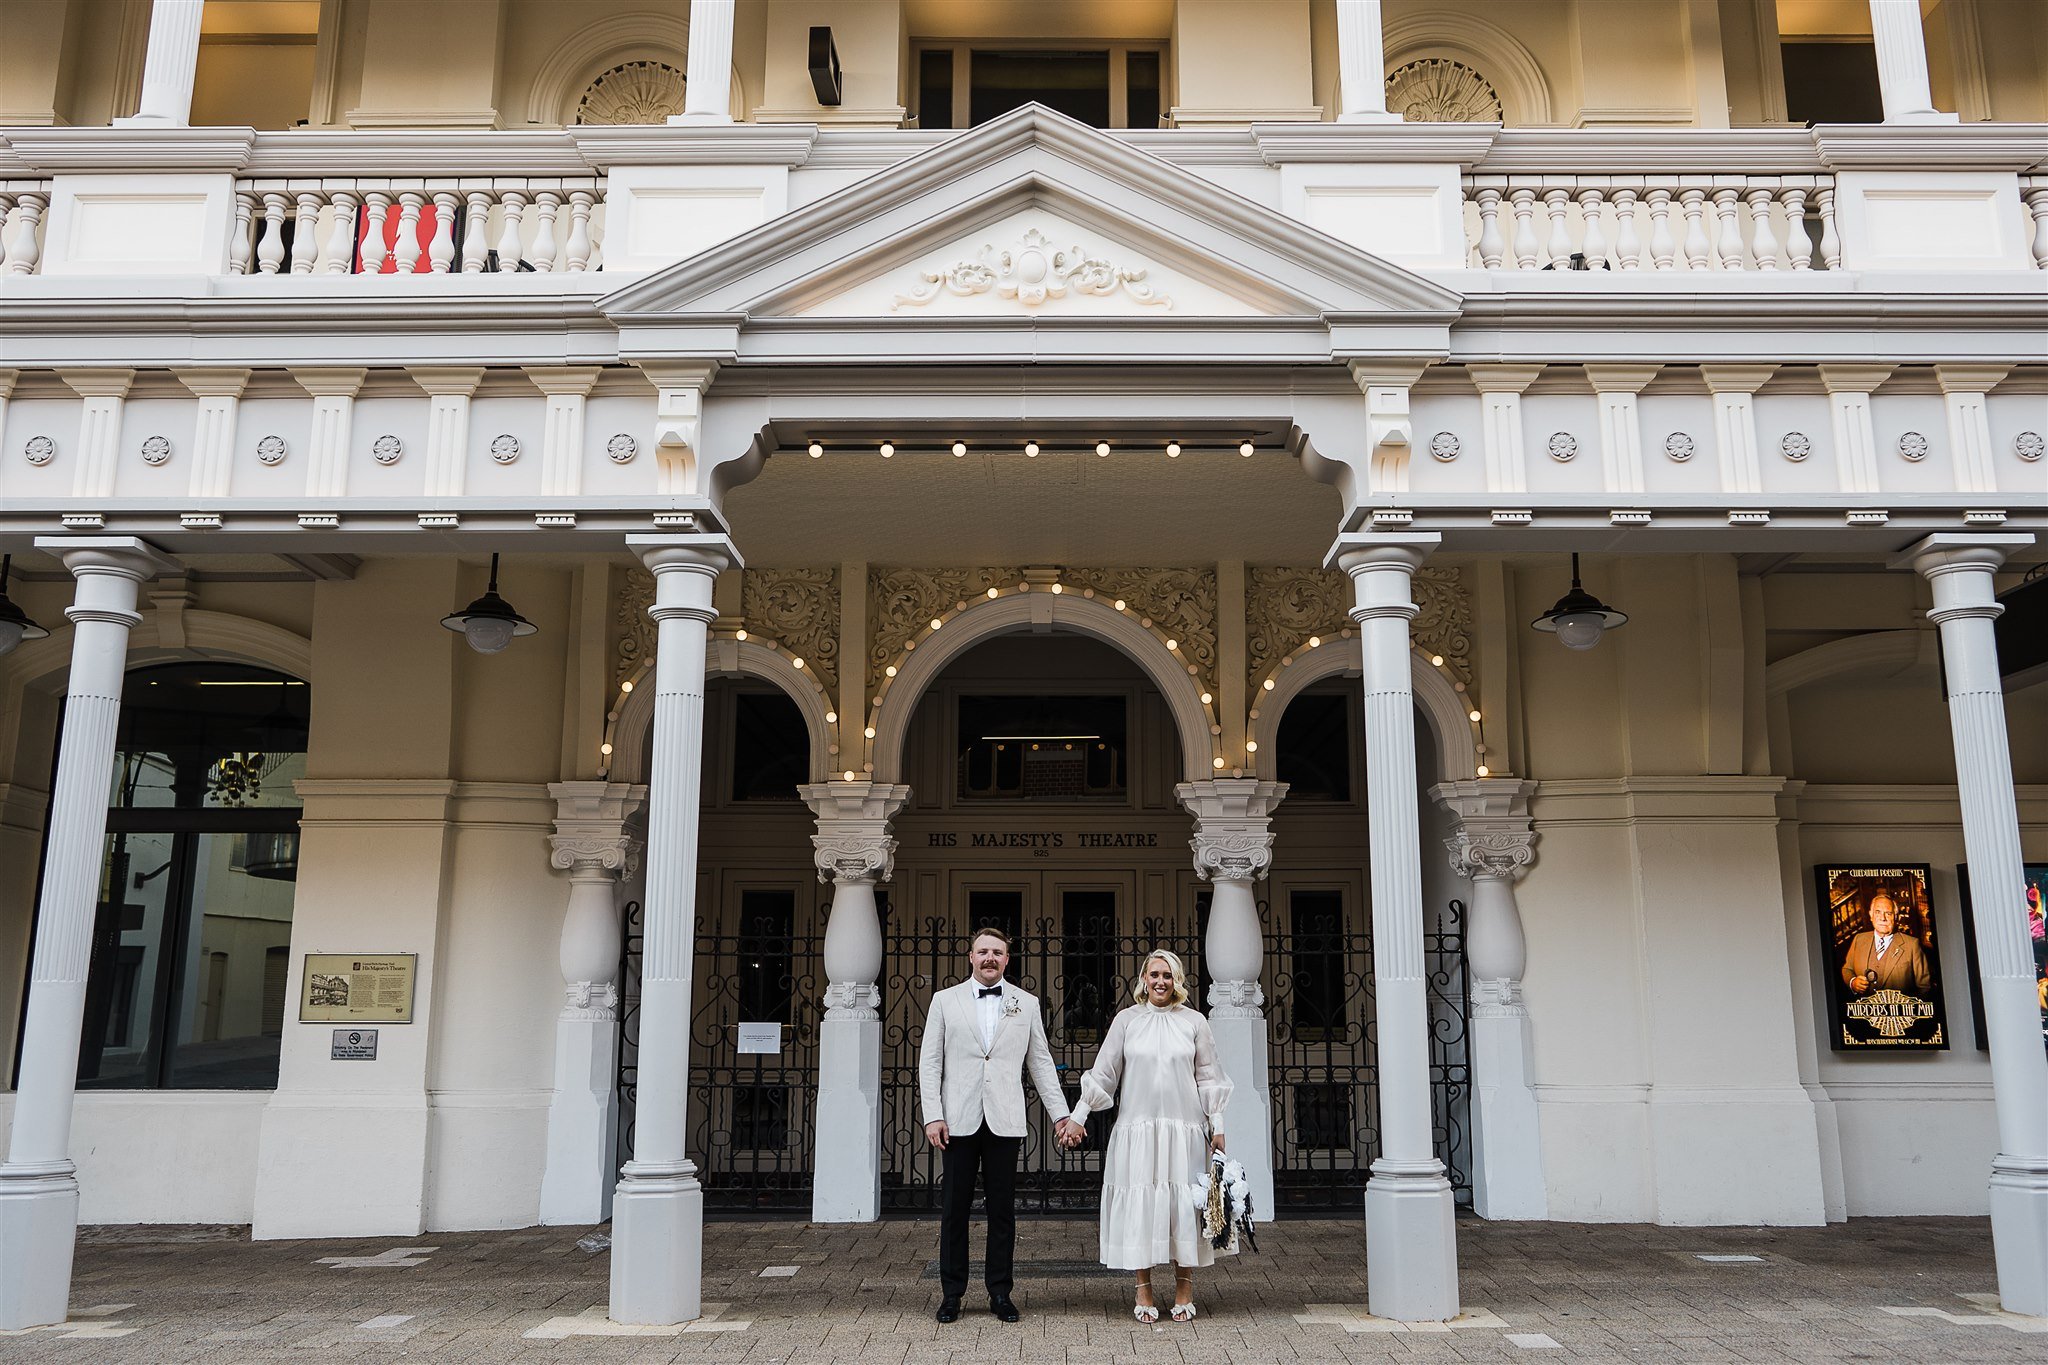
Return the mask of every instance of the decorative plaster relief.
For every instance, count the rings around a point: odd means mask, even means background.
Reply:
[[[579,126],[642,125],[664,125],[669,117],[685,111],[685,73],[664,62],[644,59],[621,63],[601,73],[592,81],[578,103],[574,122]]]
[[[1063,570],[1062,579],[1068,591],[1092,592],[1097,599],[1125,601],[1131,613],[1166,630],[1179,644],[1178,652],[1207,690],[1214,691],[1218,674],[1217,619],[1218,588],[1214,569],[1108,569],[1080,568]]]
[[[1781,452],[1786,459],[1793,462],[1801,462],[1808,458],[1812,450],[1812,440],[1803,433],[1795,431],[1786,433],[1781,440]]]
[[[1461,451],[1461,439],[1453,433],[1445,431],[1436,433],[1432,438],[1429,447],[1431,455],[1438,461],[1447,463],[1456,459]]]
[[[2022,461],[2033,462],[2041,460],[2048,444],[2040,433],[2031,431],[2022,431],[2014,438],[2014,452]]]
[[[1667,457],[1677,462],[1684,462],[1691,459],[1696,449],[1695,439],[1685,432],[1672,432],[1665,438],[1664,449]]]
[[[637,453],[637,441],[631,434],[622,432],[611,437],[606,446],[606,453],[613,462],[621,465],[631,462]]]
[[[522,449],[519,439],[512,434],[502,434],[492,440],[490,452],[494,461],[502,465],[509,465],[517,459]]]
[[[830,700],[837,697],[839,682],[839,576],[836,568],[745,570],[742,575],[741,613],[750,631],[766,637],[803,660]]]
[[[283,462],[288,452],[288,446],[284,437],[277,435],[267,435],[259,440],[256,447],[257,461],[266,466],[275,466]]]
[[[53,439],[47,436],[36,436],[29,439],[24,445],[24,455],[30,465],[40,467],[49,464],[56,454],[56,445]]]
[[[1548,441],[1548,451],[1552,458],[1560,462],[1568,462],[1575,458],[1579,450],[1579,444],[1574,436],[1565,432],[1556,432],[1551,435]]]
[[[386,434],[375,439],[372,446],[372,455],[376,462],[385,466],[393,465],[402,457],[404,446],[399,436]]]
[[[1345,573],[1323,568],[1252,567],[1247,570],[1246,601],[1247,695],[1256,707],[1263,681],[1283,659],[1297,653],[1311,637],[1334,637],[1352,628],[1353,587]],[[1419,612],[1411,624],[1411,638],[1418,649],[1445,658],[1445,667],[1469,686],[1473,680],[1470,602],[1457,567],[1427,565],[1416,571],[1411,587]]]
[[[168,462],[172,454],[172,445],[168,438],[157,434],[146,439],[141,446],[141,457],[144,463],[153,467],[162,465]]]
[[[1917,463],[1926,457],[1930,449],[1929,439],[1922,433],[1909,431],[1902,434],[1898,442],[1898,450],[1901,457],[1908,461]]]
[[[1409,122],[1505,123],[1501,97],[1479,73],[1463,63],[1443,58],[1426,58],[1406,63],[1388,74],[1385,85],[1386,109]]]
[[[654,578],[650,571],[637,567],[628,570],[617,592],[613,614],[613,624],[619,635],[614,652],[614,683],[629,678],[644,665],[651,665],[655,656],[656,624],[647,613],[654,600]]]
[[[1149,271],[1147,266],[1115,265],[1105,256],[1087,254],[1078,244],[1063,250],[1054,248],[1040,228],[1027,228],[1016,246],[998,251],[993,244],[984,244],[974,258],[959,261],[944,270],[920,271],[920,283],[909,292],[896,294],[892,308],[929,303],[943,291],[963,298],[992,292],[1033,309],[1052,299],[1064,298],[1071,289],[1079,295],[1109,296],[1122,292],[1137,303],[1171,309],[1171,299],[1146,282]]]
[[[1012,589],[1025,580],[1019,568],[957,569],[870,569],[868,591],[868,629],[869,651],[866,672],[866,696],[878,695],[886,666],[929,630],[929,621],[950,611],[962,609],[970,599],[984,596],[988,588]]]

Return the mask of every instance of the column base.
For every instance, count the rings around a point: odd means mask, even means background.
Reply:
[[[539,1220],[542,1224],[575,1226],[601,1223],[610,1216],[612,1192],[616,1181],[616,1110],[615,1103],[617,1020],[594,1010],[579,1017],[561,1017],[556,1024],[556,1090],[549,1107],[546,1162],[540,1191]]]
[[[1243,1164],[1250,1182],[1254,1221],[1271,1222],[1275,1213],[1270,1086],[1268,1082],[1268,1022],[1256,1006],[1216,1005],[1212,1000],[1211,1025],[1216,1041],[1219,1064],[1235,1086],[1223,1115],[1227,1154]]]
[[[66,1161],[47,1163],[10,1163],[0,1167],[0,1331],[14,1331],[66,1322],[78,1216],[79,1194],[73,1163]]]
[[[628,1162],[614,1196],[611,1259],[609,1318],[622,1324],[668,1326],[700,1318],[703,1199],[693,1163],[686,1160],[670,1165]]]
[[[1372,1316],[1407,1322],[1447,1321],[1459,1315],[1453,1192],[1439,1161],[1411,1162],[1375,1161],[1364,1197],[1366,1222],[1368,1311]]]
[[[880,1216],[881,1109],[880,1078],[881,1025],[872,1008],[835,1008],[827,1011],[821,1030],[812,1221],[819,1223],[875,1222]]]
[[[1989,1193],[1994,1252],[2001,1305],[2007,1312],[2048,1318],[2048,1159],[2001,1156],[1994,1157]]]
[[[1547,1217],[1547,1199],[1542,1166],[1539,1117],[1535,1097],[1528,1081],[1529,1017],[1518,1007],[1475,1005],[1471,1022],[1474,1209],[1479,1216],[1494,1220],[1540,1220]]]

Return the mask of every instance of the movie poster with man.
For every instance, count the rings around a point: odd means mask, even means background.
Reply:
[[[1817,898],[1830,1006],[1830,1043],[1837,1051],[1944,1050],[1949,1046],[1927,865],[1857,866],[1823,865],[1816,867]]]

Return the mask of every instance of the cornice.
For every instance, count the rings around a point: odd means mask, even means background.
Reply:
[[[1286,122],[1254,124],[1248,133],[1264,163],[1276,166],[1292,163],[1456,163],[1469,166],[1485,157],[1503,131],[1498,124],[1396,123],[1360,124]],[[1179,160],[1171,149],[1161,148],[1161,155]]]
[[[303,130],[258,134],[244,172],[249,176],[316,175],[341,177],[427,175],[491,176],[496,175],[590,175],[594,167],[582,157],[575,142],[562,130],[411,129]]]
[[[580,126],[563,131],[587,165],[602,170],[618,165],[725,165],[729,164],[799,166],[810,160],[821,133],[815,122],[773,124]]]
[[[249,160],[259,135],[251,128],[163,128],[109,127],[105,128],[15,127],[4,133],[4,144],[20,164],[41,173],[232,171],[242,168]]]
[[[2048,123],[1987,123],[1956,125],[1906,125],[1888,124],[1818,125],[1810,131],[1821,162],[1830,169],[2020,171],[2048,167]]]
[[[1649,172],[1743,173],[1748,174],[1814,173],[1822,168],[1812,138],[1805,129],[1756,129],[1722,130],[1671,128],[1629,129],[1508,129],[1500,132],[1484,155],[1469,166],[1478,173],[1527,172],[1640,175]]]

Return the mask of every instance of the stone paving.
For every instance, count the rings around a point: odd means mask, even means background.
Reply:
[[[1026,1317],[1013,1327],[994,1320],[976,1288],[959,1324],[936,1324],[935,1223],[905,1220],[858,1226],[714,1221],[706,1227],[705,1319],[682,1329],[621,1329],[603,1319],[609,1253],[578,1247],[590,1229],[554,1228],[360,1240],[251,1243],[240,1228],[86,1228],[79,1245],[70,1324],[0,1337],[0,1361],[155,1362],[377,1361],[740,1361],[761,1365],[848,1361],[866,1365],[946,1365],[951,1362],[1261,1362],[1571,1360],[1685,1362],[2048,1361],[2048,1321],[1999,1314],[1984,1219],[1866,1219],[1822,1229],[1682,1229],[1621,1225],[1493,1224],[1461,1219],[1459,1241],[1466,1318],[1445,1328],[1404,1330],[1364,1316],[1361,1220],[1291,1220],[1269,1226],[1261,1247],[1198,1277],[1198,1322],[1140,1327],[1129,1317],[1128,1280],[1092,1265],[1094,1227],[1085,1221],[1022,1221],[1016,1297]]]

